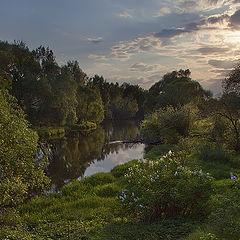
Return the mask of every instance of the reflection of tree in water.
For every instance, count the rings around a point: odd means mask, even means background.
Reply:
[[[118,140],[121,141],[135,138],[138,136],[139,132],[139,123],[135,122],[136,121],[126,120],[122,121],[118,120],[120,121],[108,121],[103,124],[104,130],[105,128],[106,139],[110,141],[114,141]]]
[[[124,140],[133,139],[137,137],[139,133],[139,124],[134,121],[128,120],[121,120],[123,121],[117,120],[119,121],[106,121],[103,125],[105,132],[106,138],[105,136],[106,142],[104,146],[101,156],[99,156],[98,160],[104,160],[107,155],[120,152],[118,151],[121,150],[126,150],[134,147],[134,144],[123,144],[119,143],[111,144],[107,144],[108,142],[113,141],[122,141]]]
[[[109,144],[108,145],[109,141],[118,140],[124,140],[136,138],[139,132],[139,128],[137,124],[133,121],[120,121],[116,122],[108,122],[103,125],[104,130],[100,127],[90,135],[86,136],[79,134],[67,138],[55,140],[50,141],[52,154],[51,161],[50,165],[48,169],[48,173],[57,189],[64,185],[67,182],[78,178],[83,176],[86,170],[91,164],[95,160],[99,161],[103,160],[110,154],[118,154],[120,150],[127,150],[138,146],[135,144],[123,144],[119,143],[113,144]]]
[[[101,128],[99,128],[91,134],[87,136],[82,136],[82,135],[51,141],[52,146],[51,149],[52,153],[50,167],[49,165],[48,171],[53,183],[58,188],[64,185],[65,182],[83,176],[86,169],[91,163],[101,155],[104,142],[104,130]]]

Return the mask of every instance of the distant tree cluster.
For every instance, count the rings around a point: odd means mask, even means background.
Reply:
[[[90,121],[98,124],[105,118],[113,119],[114,118],[132,118],[138,116],[143,115],[143,103],[145,96],[145,91],[138,86],[124,84],[120,87],[118,83],[115,84],[106,82],[102,77],[96,76],[89,78],[81,69],[77,61],[69,61],[65,66],[59,66],[56,61],[53,51],[42,46],[31,52],[23,42],[16,42],[12,44],[5,42],[0,42],[0,88],[8,89],[11,94],[17,98],[18,102],[27,115],[28,119],[35,125],[59,125],[57,126],[71,125],[85,121]]]

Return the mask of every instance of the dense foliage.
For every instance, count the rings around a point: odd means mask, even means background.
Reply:
[[[160,141],[163,143],[168,144],[177,143],[180,137],[187,137],[189,134],[195,117],[197,113],[195,108],[190,105],[187,105],[180,108],[175,108],[171,106],[157,110],[150,115],[148,115],[142,124],[142,134],[144,138],[149,139],[153,139],[156,141]]]
[[[240,173],[239,153],[240,149],[240,91],[239,86],[240,66],[236,67],[223,82],[223,94],[218,98],[212,98],[211,93],[203,89],[199,83],[191,79],[189,70],[174,71],[166,74],[147,91],[136,85],[112,83],[107,82],[103,77],[96,75],[90,79],[81,69],[77,61],[69,61],[65,66],[59,66],[52,51],[42,46],[31,52],[23,42],[0,42],[0,197],[0,207],[1,239],[177,239],[194,240],[239,239],[240,233],[239,177]],[[113,137],[122,141],[122,136],[106,128],[106,136],[99,125],[105,119],[128,119],[145,115],[145,119],[142,123],[141,134],[145,141],[163,143],[149,151],[143,160],[135,160],[116,167],[109,173],[100,173],[66,185],[58,192],[43,197],[37,196],[22,205],[26,199],[45,190],[48,180],[43,171],[46,165],[43,149],[39,148],[37,134],[31,129],[26,117],[42,136],[50,136],[63,135],[67,129],[71,129],[73,134],[78,134],[81,129],[82,142],[73,137],[69,143],[63,138],[57,148],[49,149],[63,155],[52,160],[53,164],[63,165],[61,174],[67,179],[74,179],[85,170],[92,158],[100,154],[99,160],[112,150],[106,147],[101,156],[102,147],[106,139]],[[128,136],[136,136],[137,129],[133,129]],[[96,131],[83,137],[83,132]],[[66,165],[65,156],[71,163]]]
[[[128,211],[133,213],[141,218],[152,220],[164,218],[169,218],[190,217],[200,219],[206,216],[209,210],[209,200],[213,190],[212,178],[207,174],[203,173],[202,170],[192,170],[185,166],[181,158],[180,158],[169,150],[169,153],[154,161],[148,160],[139,160],[137,164],[129,168],[129,170],[125,175],[127,184],[120,197],[125,206]]]
[[[180,107],[186,104],[191,103],[198,104],[202,103],[204,99],[210,97],[211,95],[210,91],[205,91],[202,87],[198,82],[191,79],[190,76],[191,73],[189,69],[185,70],[180,70],[165,74],[162,79],[153,85],[149,90],[148,95],[144,104],[146,112],[152,112],[157,109],[168,106],[176,107]]]
[[[0,90],[0,151],[0,207],[1,209],[15,206],[21,203],[32,194],[40,192],[45,189],[48,179],[44,173],[44,167],[46,166],[46,162],[40,151],[37,157],[36,155],[38,148],[38,136],[34,131],[30,129],[29,124],[25,119],[24,113],[16,103],[16,99],[8,94],[7,91]]]
[[[116,84],[106,82],[103,78],[96,75],[92,78],[88,78],[86,74],[81,70],[77,61],[70,61],[65,65],[60,67],[57,63],[53,52],[48,48],[41,46],[35,50],[31,51],[28,48],[23,42],[16,42],[12,44],[5,42],[0,42],[0,87],[9,89],[10,93],[17,98],[18,102],[22,107],[31,123],[35,125],[59,126],[70,125],[84,121],[90,121],[98,124],[102,122],[104,118],[122,118],[126,119],[138,116],[143,116],[143,103],[145,96],[144,90],[137,86],[127,84],[120,86]]]

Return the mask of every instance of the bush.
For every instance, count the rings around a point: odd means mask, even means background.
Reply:
[[[218,237],[222,239],[222,238],[234,240],[239,240],[240,232],[240,201],[239,203],[240,195],[240,186],[239,182],[233,182],[232,184],[227,191],[223,194],[216,195],[214,203],[215,208],[214,210],[209,217],[208,225],[211,231],[215,233]]]
[[[17,100],[8,94],[8,92],[0,90],[0,197],[0,209],[2,210],[9,207],[14,207],[22,203],[26,199],[34,194],[45,190],[49,182],[49,180],[45,174],[44,169],[47,165],[47,160],[46,155],[42,154],[43,158],[40,153],[39,156],[35,156],[38,150],[38,136],[30,127],[21,108],[17,104]]]
[[[141,133],[144,138],[149,141],[161,141],[165,144],[176,144],[181,136],[185,137],[188,136],[193,122],[193,117],[195,114],[195,108],[193,108],[189,105],[179,108],[167,107],[159,110],[150,115],[147,119],[143,121],[142,126]]]
[[[72,130],[74,130],[79,131],[77,130],[85,131],[89,131],[96,130],[97,126],[97,124],[93,122],[87,121],[83,121],[79,124],[75,124],[72,126]]]
[[[170,152],[157,161],[141,160],[132,167],[130,167],[128,172],[125,176],[126,182],[126,189],[123,190],[120,198],[128,211],[133,212],[137,216],[144,219],[153,220],[159,218],[170,218],[185,217],[198,218],[205,217],[209,211],[209,201],[211,194],[213,191],[213,180],[209,175],[202,172],[202,170],[191,170],[183,165],[176,155]]]
[[[232,155],[230,151],[225,149],[221,146],[214,143],[205,142],[205,143],[200,144],[197,148],[197,156],[201,159],[205,161],[215,161],[224,162],[228,162],[232,160]]]
[[[97,186],[95,190],[97,196],[102,197],[114,197],[118,195],[121,191],[120,187],[116,186],[118,185],[111,184],[107,184],[102,186]]]
[[[115,166],[111,171],[111,173],[114,177],[118,178],[120,177],[124,177],[124,176],[128,171],[129,167],[135,166],[133,165],[137,163],[137,160],[133,160],[128,162],[127,163]]]
[[[84,184],[88,184],[92,186],[96,186],[110,183],[114,182],[114,178],[112,174],[110,173],[99,173],[95,174],[89,177],[84,178],[81,182]]]

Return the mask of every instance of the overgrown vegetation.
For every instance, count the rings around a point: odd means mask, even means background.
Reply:
[[[199,83],[191,79],[189,70],[174,71],[163,76],[161,80],[153,85],[147,93],[139,87],[126,84],[120,85],[106,82],[103,77],[95,76],[89,79],[76,62],[69,62],[63,67],[58,66],[52,51],[42,46],[32,52],[22,43],[12,43],[0,42],[0,129],[0,203],[1,209],[0,218],[1,230],[0,239],[157,239],[206,239],[240,240],[240,207],[239,203],[240,191],[240,164],[239,160],[240,136],[239,105],[240,101],[239,76],[240,69],[238,65],[223,82],[223,95],[218,98],[212,98],[211,93],[203,89]],[[141,133],[144,139],[162,142],[164,144],[154,147],[147,153],[144,160],[135,160],[116,167],[109,173],[100,173],[66,185],[58,192],[44,196],[40,196],[49,182],[43,171],[46,166],[45,149],[38,146],[38,136],[31,128],[24,114],[42,136],[54,136],[64,133],[66,127],[87,132],[93,130],[102,131],[96,126],[105,119],[115,119],[130,118],[143,115],[145,110],[146,115],[142,125]],[[99,134],[101,145],[85,146],[90,151],[100,152],[105,136]],[[81,147],[73,139],[72,145],[80,151]],[[71,157],[75,157],[70,151],[66,151]],[[85,167],[80,164],[75,168]]]

